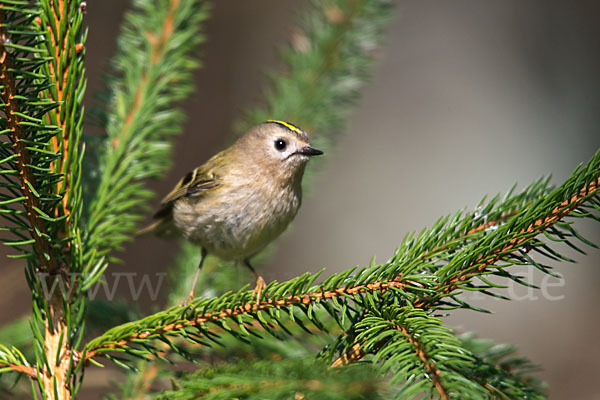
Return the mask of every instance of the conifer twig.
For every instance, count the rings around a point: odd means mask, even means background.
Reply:
[[[105,351],[115,349],[125,345],[129,342],[178,331],[186,327],[200,326],[200,325],[253,312],[270,309],[276,307],[281,307],[299,304],[307,305],[322,300],[358,294],[362,292],[378,292],[383,293],[391,288],[397,288],[401,289],[414,282],[409,281],[403,282],[389,281],[384,281],[363,285],[353,286],[330,291],[314,292],[298,295],[293,295],[280,299],[269,299],[258,302],[250,301],[238,307],[231,309],[227,308],[222,311],[198,315],[188,319],[183,319],[179,322],[156,327],[153,330],[145,329],[140,332],[136,332],[126,337],[122,338],[117,342],[110,341],[105,343],[100,343],[92,347],[86,349],[78,356],[82,361],[86,361]]]
[[[435,367],[433,362],[429,358],[427,352],[422,347],[417,338],[414,337],[405,327],[396,325],[395,328],[405,335],[406,339],[413,347],[414,352],[418,355],[428,373],[430,378],[433,383],[435,388],[439,394],[441,400],[449,400],[450,398],[440,378],[441,371]]]
[[[363,358],[366,354],[359,343],[355,343],[344,353],[334,360],[330,367],[335,368],[350,364]],[[465,239],[469,236],[485,230],[503,223],[509,218],[517,214],[517,211],[503,213],[498,219],[486,222],[483,223],[469,230],[466,234],[462,234],[457,237],[460,239]],[[423,253],[417,259],[422,261],[430,258],[438,253],[448,249],[449,245],[447,243],[437,246],[430,250]]]
[[[4,361],[0,361],[0,367],[6,367],[10,368],[15,371],[26,375],[27,376],[31,379],[37,379],[37,371],[35,367],[19,364],[15,364]]]
[[[558,222],[580,206],[587,200],[598,192],[600,188],[600,177],[599,177],[570,198],[564,201],[558,206],[553,209],[546,217],[538,219],[526,228],[516,233],[512,234],[512,238],[509,243],[489,254],[482,256],[474,262],[464,267],[464,273],[460,273],[456,276],[450,279],[448,283],[438,285],[434,290],[435,295],[431,296],[426,296],[413,304],[415,307],[425,309],[430,308],[435,301],[441,297],[448,295],[456,289],[460,283],[465,281],[480,273],[488,267],[496,263],[509,254],[518,250],[524,242],[528,239],[537,235],[554,223]]]
[[[414,308],[428,309],[432,307],[439,299],[452,293],[460,283],[465,281],[480,273],[488,267],[493,265],[504,257],[518,249],[527,239],[537,235],[554,223],[560,220],[579,207],[587,200],[598,192],[600,187],[600,177],[599,177],[570,198],[564,201],[558,206],[551,211],[549,215],[536,221],[523,230],[513,234],[510,242],[501,248],[499,248],[494,252],[478,259],[475,262],[464,267],[465,273],[461,273],[454,277],[447,283],[438,285],[433,291],[434,295],[427,295],[413,303]],[[332,363],[332,367],[337,367],[358,361],[364,357],[367,353],[361,347],[360,343],[356,343],[344,354]],[[478,231],[481,229],[477,228],[472,231]],[[492,225],[496,225],[495,221]]]
[[[110,82],[111,100],[107,106],[106,137],[96,168],[102,172],[97,182],[92,182],[95,191],[87,204],[86,249],[85,262],[92,264],[112,251],[120,248],[125,241],[131,240],[132,233],[139,228],[138,223],[149,199],[154,195],[145,186],[144,179],[159,177],[166,172],[170,164],[171,138],[182,131],[182,113],[176,104],[187,97],[193,89],[193,72],[200,64],[193,56],[196,45],[203,41],[202,23],[208,16],[208,4],[203,0],[137,1],[134,8],[126,14],[117,53],[113,60],[114,69]]]
[[[149,31],[145,33],[150,46],[150,60],[151,65],[155,65],[164,57],[165,45],[173,33],[174,28],[173,24],[180,1],[181,0],[170,0],[168,10],[161,27],[158,37]],[[133,97],[133,102],[127,112],[127,116],[119,130],[112,139],[111,144],[115,149],[129,133],[132,124],[136,119],[140,119],[139,115],[143,108],[144,102],[144,95],[150,82],[150,74],[147,69],[142,75],[137,83]]]
[[[20,188],[24,197],[23,203],[30,226],[30,231],[34,241],[33,245],[39,260],[41,268],[51,274],[57,272],[59,267],[53,254],[49,240],[45,223],[38,213],[40,206],[37,192],[34,191],[36,180],[31,167],[32,161],[25,140],[25,134],[21,124],[22,114],[19,105],[15,81],[12,71],[12,62],[11,57],[5,45],[7,39],[6,32],[3,28],[0,34],[0,83],[2,87],[1,93],[6,117],[6,128],[12,133],[8,135],[12,143],[14,151],[18,158],[15,163],[18,169],[18,177],[21,184]],[[4,26],[4,10],[0,4],[0,27]]]
[[[54,78],[55,86],[55,92],[48,90],[48,96],[57,103],[67,103],[67,97],[75,94],[65,88],[72,56],[67,40],[68,32],[61,32],[61,26],[68,30],[69,24],[61,24],[61,20],[65,14],[65,0],[54,0],[58,6],[50,7],[51,13],[50,17],[54,20],[52,24],[55,29],[49,29],[50,35],[50,39],[48,46],[54,46],[54,56],[52,60],[49,64],[51,74]],[[59,139],[58,135],[53,137],[52,141],[54,152],[59,154],[61,151],[64,156],[59,159],[56,169],[57,173],[64,175],[65,179],[57,182],[57,192],[60,193],[63,189],[65,193],[62,200],[63,214],[70,215],[69,198],[69,187],[62,188],[63,184],[68,185],[70,176],[70,172],[67,168],[67,162],[66,157],[69,153],[69,136],[68,132],[70,128],[67,124],[67,114],[61,106],[54,110],[56,121],[56,125],[62,129],[62,143],[59,143]],[[59,210],[56,209],[57,217]],[[74,54],[77,51],[73,49]]]

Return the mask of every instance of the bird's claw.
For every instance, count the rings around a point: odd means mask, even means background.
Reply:
[[[181,307],[185,307],[194,299],[194,295],[192,294],[191,294],[181,303]]]
[[[257,303],[260,299],[263,291],[266,287],[267,286],[265,280],[260,276],[258,276],[256,282],[255,287],[253,293],[253,297]]]

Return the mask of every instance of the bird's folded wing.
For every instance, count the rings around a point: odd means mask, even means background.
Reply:
[[[219,186],[219,181],[214,172],[199,167],[190,172],[183,177],[169,194],[166,195],[161,202],[159,210],[154,214],[154,218],[162,218],[171,212],[173,203],[177,200],[183,197],[193,197],[200,196],[208,190]]]

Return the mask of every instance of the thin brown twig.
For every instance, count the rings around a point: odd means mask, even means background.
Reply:
[[[428,355],[421,345],[405,327],[401,326],[395,326],[395,328],[405,335],[407,339],[406,340],[414,347],[414,351],[422,362],[429,376],[440,396],[441,400],[449,400],[449,396],[441,381],[441,371],[435,367],[434,363],[430,359]]]
[[[30,379],[37,379],[36,367],[28,366],[20,364],[14,364],[4,361],[0,361],[0,366],[8,367],[12,369],[17,372],[27,375]]]

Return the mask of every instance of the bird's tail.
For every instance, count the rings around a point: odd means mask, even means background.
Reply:
[[[173,230],[173,227],[170,219],[165,218],[161,218],[156,220],[147,226],[139,230],[135,234],[135,236],[145,236],[154,235],[162,237],[166,236],[170,236]]]

